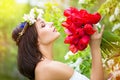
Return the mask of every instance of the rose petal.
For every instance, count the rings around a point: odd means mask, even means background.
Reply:
[[[69,49],[71,49],[69,50],[73,52],[71,53],[75,53],[79,50],[74,46],[76,45],[70,45]]]
[[[75,35],[79,37],[81,37],[85,35],[83,28],[79,28],[76,30],[76,34]]]
[[[84,36],[80,39],[79,43],[87,45],[89,43],[90,37],[91,36],[86,35]]]
[[[93,24],[95,24],[99,22],[101,18],[101,15],[99,13],[95,13],[93,18],[94,18]]]
[[[67,36],[64,41],[64,43],[69,44],[71,44],[74,38],[73,36]]]
[[[89,35],[90,35],[94,34],[95,30],[93,28],[91,24],[86,24],[83,29],[85,32],[86,33]]]
[[[83,51],[87,46],[87,45],[79,43],[77,47],[78,47],[78,50]]]
[[[67,22],[63,22],[62,25],[63,26],[67,28],[68,26],[69,28],[69,24]]]
[[[69,35],[72,35],[72,31],[71,33],[68,29],[65,29],[65,33]]]

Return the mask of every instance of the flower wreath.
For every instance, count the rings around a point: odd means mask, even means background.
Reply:
[[[30,10],[29,14],[24,14],[23,18],[23,22],[21,23],[19,27],[23,30],[19,33],[19,35],[17,39],[17,44],[19,41],[21,36],[23,35],[27,28],[27,24],[31,25],[35,23],[37,21],[35,20],[42,19],[42,14],[43,16],[44,12],[42,9],[34,8]]]
[[[24,20],[25,21],[29,23],[31,25],[35,23],[37,21],[35,20],[41,19],[43,14],[44,14],[44,11],[42,9],[34,8],[32,9],[31,9],[29,14],[24,14],[23,18]]]

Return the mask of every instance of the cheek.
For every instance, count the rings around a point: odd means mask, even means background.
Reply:
[[[38,34],[38,36],[40,43],[46,44],[46,43],[50,42],[51,36],[52,36],[50,31],[46,30],[40,30]]]
[[[56,32],[52,32],[48,30],[43,30],[38,33],[39,37],[39,39],[40,43],[45,44],[47,44],[54,41],[55,40],[60,36],[60,34]]]

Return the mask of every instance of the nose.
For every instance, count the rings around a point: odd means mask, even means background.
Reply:
[[[48,22],[46,23],[48,27],[53,27],[53,22]]]
[[[53,22],[47,22],[52,25],[53,25]]]

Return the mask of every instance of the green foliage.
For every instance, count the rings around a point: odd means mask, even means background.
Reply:
[[[119,2],[118,0],[106,0],[101,6],[98,11],[100,13],[103,15],[110,16],[112,13],[113,15],[114,10],[116,6]]]
[[[46,3],[45,6],[45,10],[44,19],[49,22],[54,22],[54,24],[58,31],[62,33],[64,31],[61,25],[61,24],[65,18],[63,16],[63,11],[59,9],[61,8],[58,8],[58,4],[53,3],[55,4],[48,2],[50,3]]]
[[[89,47],[83,52],[78,53],[80,54],[80,58],[81,56],[83,60],[81,65],[80,66],[81,73],[88,77],[89,78],[90,78],[91,64],[91,59],[90,52],[90,48]]]
[[[107,0],[107,2],[106,0],[104,4],[103,2],[103,5],[99,8],[98,12],[100,12],[104,17],[105,15],[105,19],[106,17],[110,22],[110,23],[114,24],[112,26],[112,31],[118,30],[119,26],[120,28],[119,22],[120,24],[120,17],[119,19],[120,15],[120,4],[119,0]]]
[[[19,24],[22,19],[23,14],[27,12],[28,12],[28,11],[30,8],[30,6],[25,4],[19,4],[14,1],[16,0],[1,0],[0,3],[0,79],[5,80],[9,79],[10,80],[16,80],[20,78],[20,74],[18,73],[16,67],[17,69],[16,61],[17,47],[16,47],[14,42],[12,40],[11,35],[13,28]],[[16,75],[17,74],[19,75]]]
[[[80,70],[78,68],[78,71],[82,74],[88,77],[89,78],[90,78],[91,64],[91,59],[90,52],[90,48],[89,47],[87,48],[83,51],[80,51],[73,55],[69,55],[67,60],[66,61],[69,65],[73,64],[73,65],[71,66],[75,69],[77,69],[78,65],[79,66]],[[81,58],[82,60],[82,62],[81,63],[77,65],[77,64],[74,64],[75,63],[76,63],[77,59],[78,59]]]
[[[119,36],[115,34],[110,32],[110,31],[105,30],[103,35],[101,47],[103,55],[103,58],[109,58],[111,56],[117,54],[115,53],[119,53],[120,47],[120,37]]]
[[[119,0],[106,0],[101,6],[98,10],[98,12],[100,12],[104,18],[102,22],[100,23],[104,22],[105,25],[106,23],[106,30],[105,30],[103,35],[102,44],[101,46],[104,57],[104,58],[108,57],[107,58],[111,55],[115,55],[114,54],[119,52],[120,45],[119,30],[118,28],[120,27],[116,28],[116,27],[115,25],[120,23],[120,20],[118,18],[120,15],[120,9],[119,4],[120,6]],[[110,32],[115,30],[117,30],[119,31],[114,32]],[[118,10],[115,9],[118,8]],[[109,21],[111,22],[108,22]]]
[[[88,10],[92,9],[98,1],[99,0],[79,0],[80,7],[84,8]]]

